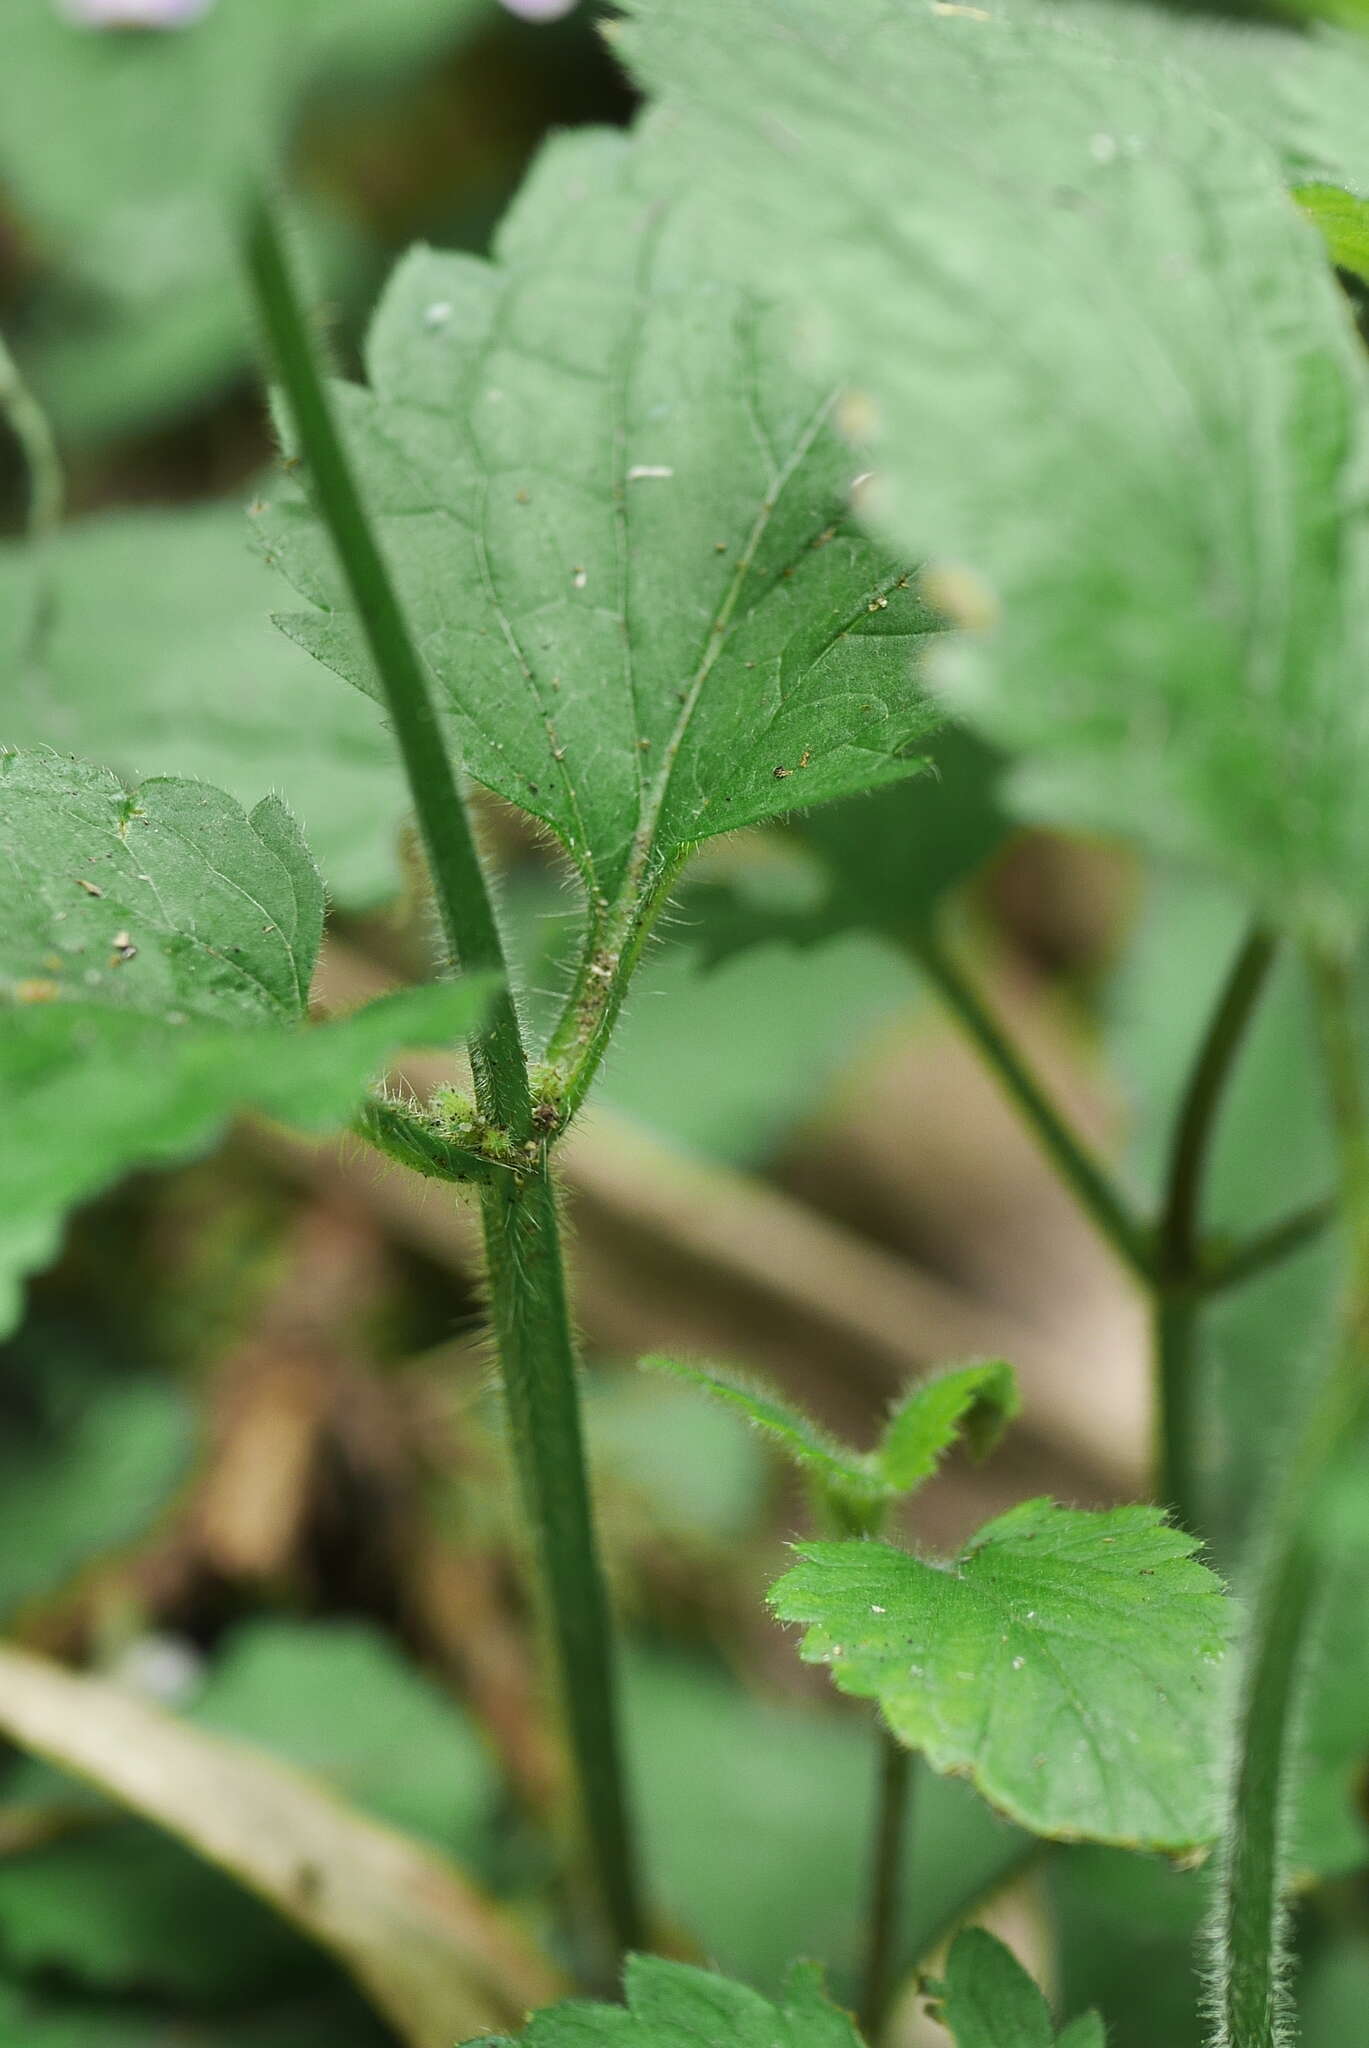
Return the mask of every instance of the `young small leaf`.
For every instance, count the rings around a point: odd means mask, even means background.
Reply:
[[[1000,1360],[981,1362],[952,1369],[913,1386],[892,1411],[875,1457],[879,1471],[895,1493],[910,1493],[933,1474],[941,1458],[958,1437],[963,1437],[972,1456],[982,1460],[996,1447],[1009,1423],[1019,1414],[1021,1403],[1012,1366]]]
[[[1003,1361],[983,1362],[952,1369],[913,1385],[893,1410],[877,1451],[867,1454],[837,1441],[797,1407],[759,1382],[712,1367],[706,1369],[660,1355],[641,1360],[644,1370],[671,1374],[744,1414],[794,1465],[808,1474],[836,1510],[854,1517],[861,1530],[879,1526],[882,1506],[914,1491],[934,1472],[944,1453],[963,1435],[973,1456],[981,1459],[993,1449],[1020,1406],[1012,1368]]]
[[[989,1801],[1037,1834],[1178,1851],[1206,1843],[1215,1832],[1218,1789],[1216,1679],[1227,1632],[1221,1582],[1191,1556],[1196,1543],[1146,1505],[1090,1513],[1032,1499],[985,1526],[961,1556],[945,1564],[927,1562],[883,1542],[841,1542],[798,1546],[801,1560],[771,1591],[779,1618],[809,1624],[801,1652],[806,1661],[828,1664],[840,1690],[877,1700],[892,1731],[940,1771],[964,1772]]]
[[[165,777],[131,792],[110,772],[48,754],[0,754],[0,1107],[7,1136],[0,1158],[0,1328],[15,1314],[17,1277],[52,1256],[63,1213],[132,1169],[177,1161],[209,1148],[234,1113],[253,1108],[308,1130],[342,1126],[364,1101],[367,1085],[401,1048],[449,1040],[477,1018],[486,988],[475,980],[400,993],[333,1022],[309,1029],[305,1007],[323,925],[323,885],[293,818],[279,799],[267,798],[249,815],[211,785]]]
[[[787,289],[832,372],[862,395],[848,409],[869,447],[875,481],[864,509],[893,544],[948,565],[923,587],[963,632],[932,644],[928,672],[951,710],[1023,759],[1013,792],[1027,814],[1088,829],[1120,830],[1233,878],[1281,923],[1343,932],[1369,906],[1369,728],[1361,713],[1369,539],[1360,480],[1369,457],[1369,368],[1321,246],[1287,195],[1283,163],[1169,66],[1126,61],[1080,34],[978,8],[890,8],[877,0],[639,0],[623,42],[649,83],[666,87],[685,111],[676,144],[714,194],[709,214],[720,258]]]
[[[848,2014],[832,2004],[825,1995],[820,1972],[813,1965],[792,1965],[781,1999],[774,2003],[747,1987],[707,1971],[652,1956],[634,1955],[627,1962],[624,1981],[626,2007],[572,2001],[535,2013],[518,2039],[525,2048],[642,2048],[684,2048],[684,2044],[727,2043],[727,2048],[861,2048],[860,2039]],[[469,2048],[514,2048],[512,2036],[469,2044]]]
[[[1097,2014],[1083,2014],[1057,2035],[1043,1994],[1007,1947],[984,1929],[970,1928],[957,1935],[950,1952],[945,1983],[941,1993],[941,2016],[959,2048],[1104,2048],[1104,2032]]]
[[[336,394],[363,486],[465,768],[554,831],[583,879],[591,917],[593,976],[613,975],[644,898],[697,839],[914,773],[916,747],[933,722],[911,672],[910,651],[931,623],[900,557],[864,536],[849,510],[858,463],[832,423],[833,391],[791,368],[782,315],[719,279],[707,229],[690,200],[642,171],[664,161],[653,138],[579,132],[549,146],[499,236],[493,263],[417,249],[402,262],[383,300],[367,345],[370,390],[343,385]],[[261,523],[267,547],[315,609],[281,621],[291,635],[362,688],[373,688],[368,659],[317,523],[285,484]]]

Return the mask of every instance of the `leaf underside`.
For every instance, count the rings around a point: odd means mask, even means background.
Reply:
[[[707,189],[718,263],[784,288],[829,371],[854,389],[876,479],[863,504],[892,544],[948,564],[939,589],[967,630],[935,644],[926,668],[937,694],[987,738],[1024,756],[1011,787],[1026,814],[1087,829],[1119,830],[1235,878],[1280,920],[1324,934],[1353,924],[1369,899],[1369,815],[1359,798],[1369,764],[1369,710],[1360,681],[1364,667],[1369,371],[1322,248],[1285,190],[1287,158],[1225,116],[1181,65],[1121,57],[1087,35],[975,8],[896,8],[881,0],[636,0],[622,47],[679,113],[673,145]]]
[[[991,1803],[1039,1835],[1179,1851],[1209,1842],[1216,1828],[1218,1669],[1227,1633],[1220,1581],[1192,1557],[1194,1539],[1166,1525],[1155,1508],[1135,1506],[1092,1514],[1036,1499],[987,1524],[959,1559],[935,1565],[885,1543],[849,1542],[798,1546],[801,1562],[774,1586],[771,1603],[781,1620],[808,1624],[801,1651],[806,1661],[827,1664],[839,1689],[877,1700],[891,1731],[940,1771],[965,1773]]]
[[[417,249],[398,267],[369,334],[366,389],[340,386],[337,396],[363,487],[462,762],[473,776],[548,825],[583,878],[593,920],[630,910],[694,840],[913,773],[932,718],[912,675],[912,651],[933,622],[911,588],[905,561],[860,531],[849,505],[860,462],[833,426],[831,389],[791,366],[782,315],[720,279],[697,208],[644,166],[663,163],[655,138],[582,131],[548,147],[499,237],[493,263]],[[260,523],[265,546],[316,609],[281,620],[290,634],[365,690],[375,685],[320,528],[287,483]]]
[[[0,1105],[7,1138],[0,1155],[0,1327],[16,1313],[16,1278],[52,1256],[64,1212],[133,1168],[171,1163],[209,1148],[234,1113],[251,1108],[311,1131],[344,1125],[363,1101],[368,1084],[402,1048],[447,1040],[469,1028],[484,1001],[485,985],[476,981],[408,991],[322,1026],[307,1025],[307,998],[323,925],[323,885],[293,818],[279,799],[267,798],[249,814],[209,784],[164,777],[130,792],[111,772],[46,753],[0,754]]]

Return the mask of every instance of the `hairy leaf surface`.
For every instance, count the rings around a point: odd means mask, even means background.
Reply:
[[[7,1139],[0,1157],[0,1324],[14,1315],[16,1278],[52,1256],[64,1211],[135,1167],[169,1163],[207,1149],[236,1111],[253,1108],[310,1130],[342,1125],[361,1104],[368,1084],[400,1048],[442,1041],[470,1026],[484,995],[475,981],[404,992],[329,1024],[306,1027],[307,996],[324,923],[323,885],[293,818],[279,798],[264,799],[250,815],[209,784],[164,777],[131,792],[109,771],[42,753],[0,754],[0,1102]]]
[[[1285,191],[1283,163],[1172,68],[1121,59],[1083,36],[970,8],[921,9],[819,0],[638,0],[626,47],[647,78],[688,110],[679,149],[714,186],[711,220],[720,255],[789,290],[813,349],[856,393],[845,410],[871,446],[876,478],[862,502],[878,531],[943,565],[924,588],[965,631],[934,644],[927,667],[944,699],[990,738],[1026,756],[1013,787],[1028,814],[1091,829],[1123,830],[1236,878],[1284,922],[1324,929],[1353,923],[1369,898],[1369,816],[1359,798],[1369,763],[1369,706],[1363,693],[1369,372],[1321,247]]]
[[[397,825],[407,806],[393,744],[373,707],[343,690],[272,628],[268,614],[279,588],[254,555],[241,506],[234,504],[102,514],[67,526],[43,554],[41,597],[33,557],[19,545],[0,550],[0,658],[13,678],[0,713],[0,742],[19,747],[44,745],[79,753],[132,776],[179,773],[212,780],[243,804],[258,796],[266,773],[300,818],[334,901],[358,908],[395,893]],[[37,659],[24,652],[36,602],[48,604],[51,621]]]
[[[774,2003],[754,1991],[713,1973],[652,1956],[631,1956],[627,1962],[624,1984],[626,2007],[573,2001],[536,2013],[518,2038],[526,2048],[600,2048],[696,2048],[696,2044],[727,2041],[729,2048],[860,2048],[860,2039],[848,2014],[831,2004],[824,1992],[820,1972],[812,1965],[794,1964],[780,2000]],[[512,2037],[500,2037],[471,2048],[512,2048]]]
[[[644,180],[642,164],[662,161],[652,139],[586,132],[551,145],[499,237],[493,263],[417,250],[397,270],[369,336],[369,388],[339,391],[365,490],[463,763],[475,777],[549,825],[575,862],[611,954],[640,899],[694,840],[914,772],[912,750],[932,724],[909,655],[930,622],[899,557],[864,536],[849,511],[851,484],[861,466],[833,427],[831,388],[790,366],[782,317],[719,278],[706,231],[691,203]],[[363,688],[373,688],[368,662],[318,527],[286,497],[262,522],[267,545],[316,610],[282,621],[295,637]]]
[[[1219,1580],[1191,1557],[1195,1541],[1141,1505],[1092,1514],[1034,1499],[987,1524],[958,1559],[931,1563],[882,1542],[799,1545],[800,1563],[773,1588],[772,1603],[780,1619],[809,1624],[801,1655],[828,1666],[840,1690],[877,1699],[892,1732],[941,1771],[964,1772],[989,1801],[1038,1834],[1168,1849],[1204,1844],[1214,1833],[1217,1783],[1217,1669],[1225,1642],[1226,1616]]]

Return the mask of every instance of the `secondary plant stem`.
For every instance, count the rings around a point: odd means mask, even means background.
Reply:
[[[0,415],[6,420],[23,456],[28,482],[26,533],[36,556],[37,592],[27,636],[25,657],[30,663],[39,660],[55,607],[55,596],[45,554],[62,521],[65,498],[65,483],[59,451],[47,416],[32,394],[6,344],[0,338]]]
[[[247,268],[260,315],[310,472],[318,512],[328,529],[382,688],[408,779],[445,936],[454,960],[470,971],[493,970],[502,983],[470,1048],[477,1094],[484,1115],[521,1135],[528,1127],[530,1104],[526,1061],[507,976],[503,947],[468,816],[424,670],[414,648],[386,565],[367,517],[333,416],[274,211],[263,194],[252,207],[245,247]]]
[[[876,2042],[886,2019],[897,1966],[903,1852],[911,1798],[911,1755],[887,1729],[880,1727],[877,1809],[873,1843],[865,1955],[859,2016],[863,2032],[872,2044]]]
[[[925,929],[909,940],[913,955],[977,1047],[1096,1227],[1136,1276],[1149,1283],[1152,1268],[1144,1229],[1110,1179],[1057,1110],[973,986],[938,940]]]
[[[526,1517],[533,1533],[587,1834],[607,1919],[619,1947],[640,1945],[643,1933],[619,1744],[608,1606],[593,1528],[555,1194],[534,1122],[527,1067],[491,899],[435,705],[334,422],[273,211],[263,197],[252,208],[245,256],[260,315],[280,373],[314,489],[369,647],[401,750],[448,944],[465,969],[497,971],[501,987],[471,1048],[478,1103],[484,1117],[509,1133],[508,1163],[481,1183],[490,1300]],[[380,1117],[373,1136],[408,1145],[408,1131]],[[424,1171],[443,1164],[434,1149],[423,1153]]]
[[[1204,1260],[1201,1220],[1202,1198],[1220,1107],[1275,956],[1276,943],[1271,934],[1256,925],[1245,938],[1225,980],[1192,1067],[1175,1124],[1156,1239],[1156,1269],[1153,1300],[1157,1378],[1157,1497],[1173,1508],[1184,1526],[1202,1529],[1198,1448],[1197,1355],[1198,1287]]]
[[[1276,940],[1258,925],[1250,931],[1240,948],[1219,994],[1186,1086],[1174,1130],[1158,1234],[1161,1280],[1189,1284],[1196,1275],[1201,1261],[1200,1213],[1203,1190],[1218,1113],[1241,1047],[1275,957]]]
[[[527,1520],[536,1544],[562,1686],[564,1708],[581,1786],[585,1822],[606,1910],[620,1948],[641,1946],[643,1929],[618,1730],[617,1700],[607,1601],[598,1556],[587,1480],[573,1344],[553,1182],[544,1156],[530,1173],[496,1175],[484,1194],[483,1217],[491,1311],[503,1372],[513,1445]]]
[[[1310,962],[1317,995],[1324,1061],[1337,1141],[1348,1254],[1348,1275],[1339,1353],[1312,1406],[1279,1487],[1265,1536],[1265,1553],[1254,1603],[1240,1711],[1216,1919],[1218,2040],[1223,2048],[1278,2048],[1286,2039],[1282,1979],[1285,1860],[1283,1834],[1299,1686],[1321,1575],[1314,1521],[1345,1448],[1361,1438],[1369,1405],[1369,1124],[1361,1086],[1350,971],[1345,961],[1318,954]]]

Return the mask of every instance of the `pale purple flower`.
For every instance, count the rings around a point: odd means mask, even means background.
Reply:
[[[551,22],[563,18],[573,11],[578,0],[502,0],[509,12],[525,20],[536,22]]]
[[[79,26],[101,29],[173,29],[190,24],[208,12],[216,0],[56,0],[58,12],[71,22]]]

